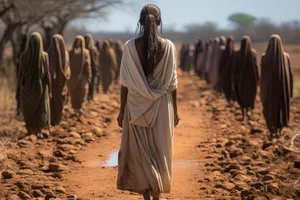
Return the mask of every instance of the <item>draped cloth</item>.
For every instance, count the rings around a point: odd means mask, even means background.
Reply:
[[[220,62],[220,86],[221,90],[224,94],[227,101],[229,102],[236,99],[235,96],[235,91],[233,85],[233,73],[235,68],[236,60],[236,52],[234,48],[234,38],[228,36],[226,44],[227,42],[226,47],[222,55]]]
[[[52,37],[50,46],[48,52],[49,58],[49,62],[52,86],[52,98],[50,102],[51,112],[51,125],[54,126],[59,124],[61,120],[63,111],[63,107],[66,99],[67,91],[67,82],[69,79],[71,74],[69,62],[69,54],[66,47],[63,37],[57,34]]]
[[[208,59],[211,59],[211,65],[208,72],[210,84],[212,88],[217,90],[218,88],[220,72],[219,66],[220,68],[220,61],[222,53],[222,51],[219,44],[220,43],[220,39],[219,38],[215,38],[212,44],[212,56]]]
[[[94,91],[97,86],[97,80],[99,76],[99,53],[97,47],[95,46],[93,38],[91,34],[87,34],[84,38],[85,38],[85,48],[89,51],[90,57],[90,63],[92,72],[92,76],[91,80],[89,84],[88,99],[89,100],[93,100],[94,96]]]
[[[25,51],[21,54],[20,61],[19,78],[20,76],[20,90],[22,109],[26,126],[29,133],[35,133],[40,132],[42,128],[50,127],[50,102],[49,91],[51,80],[49,69],[49,63],[48,54],[43,51],[43,45],[42,38],[40,34],[34,31],[30,37]]]
[[[204,71],[204,75],[205,79],[208,84],[210,83],[210,79],[209,75],[210,77],[209,71],[210,73],[210,67],[211,69],[213,58],[212,60],[213,54],[213,49],[212,40],[209,40],[208,45],[206,52],[205,58]]]
[[[131,191],[139,193],[143,193],[147,190],[151,190],[152,194],[169,193],[171,188],[172,172],[172,151],[174,124],[174,118],[172,97],[172,93],[178,86],[176,67],[176,49],[174,45],[171,41],[167,40],[166,48],[163,57],[155,69],[153,75],[145,77],[135,44],[135,40],[131,40],[126,43],[122,60],[120,76],[121,84],[128,88],[127,103],[125,109],[121,147],[119,152],[118,171],[119,169],[117,185],[118,189]]]
[[[117,61],[115,53],[113,49],[110,45],[109,41],[105,41],[103,45],[102,46],[100,54],[100,73],[101,77],[100,77],[104,93],[107,93],[109,89],[109,88],[113,81],[116,75],[117,69]]]
[[[88,83],[90,82],[92,76],[91,72],[90,57],[89,51],[85,48],[85,41],[83,37],[84,36],[76,36],[73,46],[72,50],[69,52],[70,60],[71,76],[69,81],[68,82],[68,87],[71,98],[72,107],[76,110],[79,111],[82,107],[85,100],[86,100]]]
[[[244,36],[241,42],[241,49],[237,52],[235,70],[236,81],[235,84],[235,89],[237,97],[237,100],[241,108],[252,109],[254,108],[256,93],[257,95],[257,87],[259,79],[258,69],[256,55],[256,51],[252,47],[251,41],[248,36]]]
[[[183,70],[184,72],[188,72],[188,74],[193,67],[194,63],[195,52],[195,48],[193,44],[188,44],[187,48],[185,49],[183,61]]]
[[[272,133],[276,132],[283,127],[288,125],[290,117],[290,99],[293,95],[293,78],[291,68],[290,58],[288,54],[284,52],[282,43],[280,37],[277,35],[272,35],[269,41],[269,44],[266,53],[262,55],[261,66],[261,86],[260,84],[261,99],[263,106],[263,112],[269,131]]]

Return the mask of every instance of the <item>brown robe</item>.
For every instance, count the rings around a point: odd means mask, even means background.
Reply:
[[[235,67],[234,65],[236,64],[235,61],[236,52],[234,48],[234,39],[233,37],[229,37],[227,38],[226,47],[220,61],[220,86],[221,90],[224,94],[227,101],[229,102],[233,100],[235,100],[235,92],[233,86],[233,71]]]
[[[85,38],[85,46],[88,51],[89,51],[90,55],[90,61],[92,73],[92,76],[91,81],[89,85],[88,98],[88,100],[93,100],[94,96],[94,91],[97,86],[97,80],[99,76],[99,53],[96,46],[94,45],[94,41],[92,36],[91,34],[87,34],[84,38]]]
[[[91,80],[92,75],[91,72],[90,57],[89,52],[85,47],[85,42],[83,36],[76,36],[76,38],[74,42],[73,47],[69,54],[70,56],[70,60],[71,76],[69,81],[68,82],[68,87],[71,98],[72,107],[77,111],[79,111],[82,107],[87,95],[87,90],[88,84]]]
[[[107,93],[109,89],[109,87],[112,83],[115,77],[115,74],[117,70],[117,63],[116,56],[113,49],[108,41],[105,41],[102,47],[100,54],[100,70],[101,80],[102,86],[104,93]]]
[[[241,46],[239,51],[237,52],[235,70],[235,87],[237,98],[239,104],[242,109],[252,109],[254,108],[256,93],[257,95],[257,88],[259,77],[258,73],[258,69],[256,55],[256,51],[252,47],[251,41],[248,36],[244,36],[241,42]]]
[[[40,132],[42,128],[50,127],[50,105],[49,88],[51,91],[51,79],[49,71],[49,63],[48,54],[43,51],[43,45],[42,38],[40,34],[35,32],[30,35],[29,41],[25,50],[21,55],[20,60],[19,78],[21,102],[21,106],[26,126],[28,133],[36,133]]]
[[[51,112],[51,125],[54,126],[59,124],[61,120],[63,111],[63,107],[65,103],[67,94],[67,80],[69,80],[70,76],[69,54],[66,47],[63,37],[57,34],[52,37],[50,46],[48,51],[49,59],[50,69],[52,84],[52,98],[50,102]]]
[[[280,37],[277,35],[272,35],[269,41],[269,44],[266,53],[262,55],[261,64],[261,82],[260,86],[261,90],[261,99],[263,106],[263,112],[268,128],[271,133],[277,132],[279,128],[280,129],[288,125],[290,117],[290,99],[293,95],[293,78],[291,68],[290,58],[288,54],[284,52],[282,43]]]

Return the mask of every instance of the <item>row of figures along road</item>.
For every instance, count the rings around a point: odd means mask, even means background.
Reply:
[[[263,107],[263,113],[271,137],[279,137],[283,127],[287,126],[290,118],[290,100],[293,96],[293,77],[291,67],[290,56],[284,51],[282,42],[280,36],[276,35],[272,35],[269,40],[268,47],[261,57],[260,70],[259,70],[256,51],[252,47],[252,43],[250,37],[244,36],[241,41],[239,51],[235,47],[235,41],[233,37],[227,37],[222,36],[207,40],[203,43],[199,40],[193,44],[183,45],[180,54],[180,67],[184,73],[189,73],[191,69],[194,69],[195,74],[204,79],[211,87],[211,88],[224,95],[230,105],[234,102],[238,103],[242,111],[242,121],[246,115],[251,117],[251,111],[255,105],[255,99],[258,92],[258,85],[260,88],[260,97]]]
[[[93,102],[95,92],[99,92],[99,87],[102,86],[103,92],[107,94],[111,85],[118,83],[119,70],[123,49],[123,45],[121,41],[97,41],[95,44],[92,35],[88,34],[85,36],[78,35],[75,39],[71,50],[68,52],[64,39],[61,35],[54,35],[47,53],[43,49],[43,44],[42,37],[39,33],[35,32],[30,35],[25,49],[21,54],[18,69],[17,110],[18,114],[23,114],[28,134],[39,134],[43,128],[59,125],[63,115],[63,109],[68,99],[70,98],[72,106],[77,116],[81,115],[86,101]]]

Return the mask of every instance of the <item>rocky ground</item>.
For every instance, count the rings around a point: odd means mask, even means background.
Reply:
[[[292,104],[292,113],[290,127],[284,129],[284,136],[279,139],[269,140],[263,117],[261,113],[262,108],[258,97],[256,107],[250,120],[241,121],[241,115],[237,105],[230,107],[222,96],[209,89],[207,85],[196,77],[185,77],[179,76],[180,85],[178,97],[180,114],[182,119],[181,123],[176,129],[174,141],[173,186],[172,193],[162,196],[168,199],[248,199],[300,199],[300,135],[300,99],[294,98]],[[7,140],[1,149],[0,162],[1,181],[0,188],[0,199],[125,199],[141,199],[140,195],[118,191],[115,186],[117,171],[117,167],[103,167],[99,162],[105,162],[111,152],[118,150],[121,135],[115,121],[118,109],[118,90],[114,90],[110,95],[98,95],[94,103],[87,106],[84,116],[77,118],[69,107],[66,108],[65,118],[60,126],[44,132],[40,135],[26,137],[20,140]],[[2,129],[1,136],[9,136],[13,132],[23,135],[25,131],[21,122],[12,121],[9,126]]]
[[[82,162],[75,155],[89,144],[108,136],[104,130],[112,121],[111,113],[118,109],[117,97],[114,93],[109,95],[101,95],[100,99],[98,95],[94,103],[86,106],[86,113],[78,119],[68,105],[65,111],[65,118],[59,127],[55,127],[50,130],[45,130],[42,134],[37,136],[33,135],[12,142],[11,138],[4,142],[1,150],[6,150],[1,152],[0,163],[1,170],[0,199],[55,199],[78,199],[75,194],[68,193],[62,185],[61,180],[63,180],[65,173],[72,169],[72,165]],[[14,132],[20,137],[24,136],[25,130],[22,122],[13,121],[9,127],[3,127],[2,132],[2,137],[4,138],[10,135]]]

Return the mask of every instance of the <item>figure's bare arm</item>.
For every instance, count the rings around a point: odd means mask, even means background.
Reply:
[[[180,118],[178,114],[177,103],[177,89],[173,91],[172,94],[173,105],[174,115],[174,125],[175,127],[179,124]]]
[[[124,115],[125,110],[125,106],[127,101],[128,90],[125,86],[121,85],[120,98],[120,111],[117,121],[118,121],[118,125],[121,127],[122,127]]]

